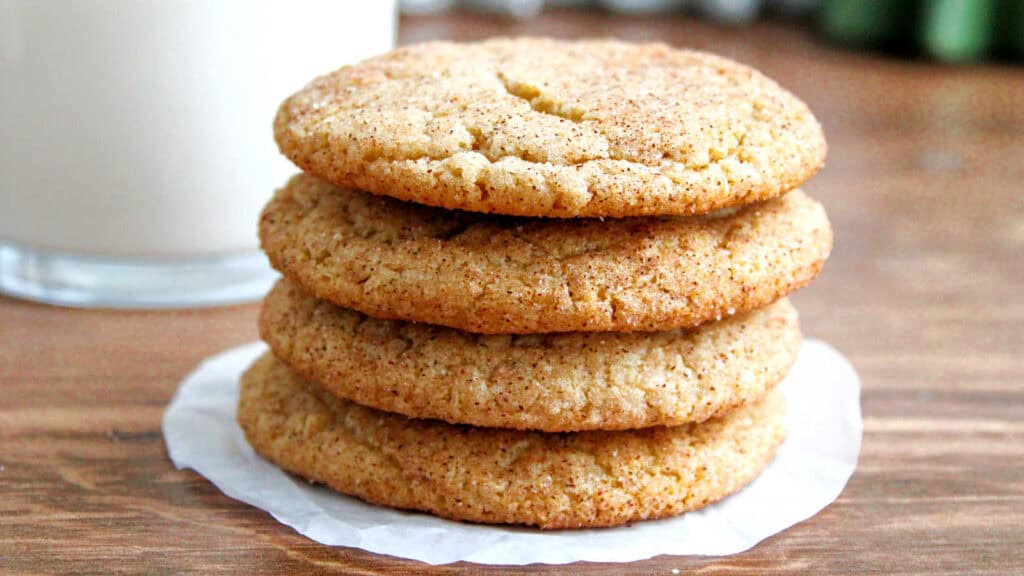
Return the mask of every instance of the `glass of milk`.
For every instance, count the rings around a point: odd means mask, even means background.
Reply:
[[[267,198],[297,170],[278,153],[272,134],[272,120],[279,102],[316,76],[384,51],[394,44],[396,10],[394,1],[298,0],[0,0],[0,293],[56,304],[93,307],[169,307],[229,304],[261,297],[275,277],[257,246],[258,215]]]

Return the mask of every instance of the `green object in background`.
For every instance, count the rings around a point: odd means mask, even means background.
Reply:
[[[878,47],[899,41],[907,30],[912,29],[914,5],[913,0],[824,0],[820,6],[819,23],[825,33],[833,39],[843,43],[858,46]]]
[[[996,22],[999,44],[1009,55],[1024,60],[1024,0],[1004,0],[999,4],[1000,11]]]
[[[821,0],[818,9],[818,24],[823,33],[834,41],[854,47],[879,48],[902,51],[906,49],[919,50],[938,60],[955,63],[979,60],[995,52],[1019,61],[1024,60],[1024,0]]]
[[[921,29],[920,40],[926,52],[938,59],[950,62],[964,62],[980,58],[988,52],[993,40],[993,30],[997,5],[996,0],[932,0],[921,3],[923,25]]]

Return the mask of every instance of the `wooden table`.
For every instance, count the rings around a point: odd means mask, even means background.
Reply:
[[[807,100],[825,126],[831,147],[827,167],[806,188],[828,207],[836,232],[836,249],[819,281],[796,296],[806,334],[830,341],[847,354],[862,375],[865,436],[859,469],[838,501],[817,516],[740,555],[725,559],[661,557],[626,566],[588,564],[548,569],[552,572],[602,574],[699,572],[1008,574],[1024,572],[1024,215],[1024,70],[1007,67],[948,68],[834,50],[784,25],[760,25],[752,29],[717,29],[678,19],[648,20],[554,14],[524,24],[471,16],[406,20],[401,30],[404,42],[439,37],[476,38],[495,34],[608,35],[711,49],[757,66]],[[265,573],[320,570],[365,574],[482,573],[487,569],[469,564],[435,567],[312,543],[255,509],[229,499],[195,473],[175,470],[168,460],[159,429],[161,414],[181,378],[204,356],[255,338],[256,307],[172,312],[116,312],[64,310],[0,298],[0,572],[47,573]],[[512,574],[540,568],[495,570]]]

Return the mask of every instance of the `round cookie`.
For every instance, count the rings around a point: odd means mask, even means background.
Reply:
[[[479,522],[535,525],[547,529],[611,526],[637,520],[669,516],[705,506],[742,488],[768,464],[783,439],[784,402],[777,391],[763,400],[702,424],[634,431],[552,434],[459,426],[428,420],[415,420],[363,407],[337,398],[307,383],[268,353],[243,375],[237,417],[250,444],[258,453],[293,473],[372,503],[431,512],[442,517]]]
[[[703,216],[618,219],[551,220],[492,216],[433,208],[338,188],[308,175],[298,175],[269,202],[260,219],[261,243],[274,267],[316,296],[377,318],[427,322],[478,333],[521,334],[582,331],[653,331],[689,327],[768,304],[813,280],[830,252],[832,235],[823,207],[798,190],[769,202]]]
[[[526,336],[478,335],[426,324],[378,320],[309,296],[284,279],[265,298],[260,319],[260,333],[276,356],[305,378],[339,397],[388,412],[478,426],[563,432],[585,430],[618,430],[703,421],[760,398],[786,375],[800,348],[800,335],[796,310],[785,300],[752,312],[695,329],[648,333],[570,333]]]
[[[405,47],[318,78],[282,104],[275,119],[275,136],[281,151],[303,170],[343,186],[444,208],[523,216],[576,217],[611,217],[697,214],[775,197],[801,184],[822,166],[827,149],[821,127],[804,103],[756,70],[718,56],[656,44],[634,44],[611,40],[565,41],[524,37],[475,43],[428,43]]]

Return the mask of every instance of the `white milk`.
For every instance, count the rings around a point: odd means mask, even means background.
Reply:
[[[395,11],[394,1],[301,0],[0,0],[0,241],[34,250],[118,258],[189,259],[251,251],[257,247],[256,230],[260,207],[297,169],[280,156],[272,137],[272,120],[279,102],[315,76],[389,49],[394,41]]]

